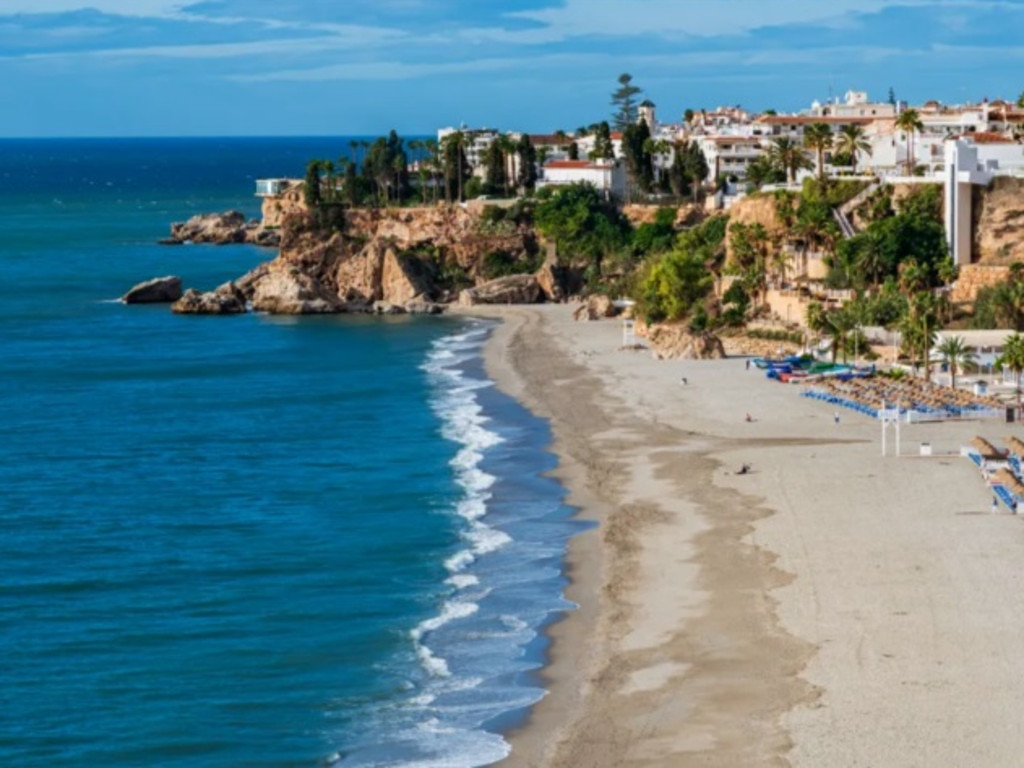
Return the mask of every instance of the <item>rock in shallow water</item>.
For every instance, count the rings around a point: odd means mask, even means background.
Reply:
[[[199,314],[216,315],[241,314],[246,312],[246,306],[244,298],[234,288],[232,284],[226,284],[232,287],[223,286],[212,292],[201,293],[194,289],[190,289],[177,301],[171,307],[172,311],[179,314]]]
[[[162,303],[173,303],[182,297],[182,285],[181,278],[177,276],[166,276],[157,278],[135,285],[121,298],[125,304]]]

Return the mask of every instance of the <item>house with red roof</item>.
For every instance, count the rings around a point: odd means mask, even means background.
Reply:
[[[537,183],[537,188],[566,186],[578,183],[590,184],[600,191],[606,199],[624,199],[626,190],[626,171],[619,161],[592,160],[552,160],[543,165],[541,176]]]

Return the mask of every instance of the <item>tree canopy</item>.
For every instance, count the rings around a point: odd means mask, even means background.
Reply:
[[[643,90],[633,84],[631,74],[623,73],[618,78],[619,87],[612,93],[611,104],[614,109],[612,116],[612,122],[616,130],[623,131],[629,126],[635,124],[638,118],[638,110],[636,98]]]
[[[576,183],[556,189],[546,187],[539,195],[539,201],[534,210],[534,223],[540,233],[557,244],[559,259],[562,263],[588,262],[599,271],[602,260],[627,244],[630,232],[629,224],[616,207],[605,201],[593,185],[585,183]]]

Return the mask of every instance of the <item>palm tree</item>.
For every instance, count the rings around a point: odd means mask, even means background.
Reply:
[[[1015,333],[1006,338],[1003,348],[1003,354],[996,360],[996,364],[1004,368],[1008,368],[1014,373],[1017,398],[1017,405],[1018,413],[1020,412],[1022,391],[1021,386],[1021,375],[1024,370],[1024,337],[1019,333]]]
[[[761,155],[749,164],[746,170],[746,180],[759,189],[765,184],[775,180],[778,169],[766,155]]]
[[[852,165],[852,172],[856,174],[858,162],[858,154],[862,152],[871,155],[871,145],[864,137],[864,130],[860,125],[850,124],[842,127],[836,139],[836,151],[850,156]]]
[[[423,148],[426,154],[426,160],[428,166],[432,196],[432,200],[436,205],[438,194],[438,186],[437,179],[442,171],[442,160],[441,149],[436,139],[431,138],[423,141]]]
[[[556,137],[558,144],[558,148],[560,151],[564,151],[566,147],[568,141],[568,137],[566,132],[562,129],[555,130],[554,136]]]
[[[876,230],[869,229],[863,235],[863,239],[856,253],[855,266],[862,275],[870,276],[870,283],[873,288],[878,288],[880,274],[885,270],[886,264],[885,254],[882,239]]]
[[[1024,331],[1024,264],[1011,264],[1009,277],[1007,281],[997,286],[993,297],[993,303],[996,316],[1001,325],[1012,327],[1017,332]]]
[[[824,178],[824,156],[826,151],[832,148],[833,142],[833,135],[830,127],[825,123],[817,122],[808,126],[804,133],[804,145],[815,152],[817,160],[816,164],[818,179]]]
[[[916,353],[920,354],[926,382],[930,382],[931,364],[931,353],[935,340],[935,328],[937,324],[936,311],[936,304],[934,295],[928,291],[921,291],[910,297],[908,310],[901,323],[901,332],[903,341],[912,356]]]
[[[913,144],[914,133],[923,129],[924,125],[917,110],[913,109],[905,109],[896,119],[895,126],[905,133],[907,142],[907,174],[912,176],[914,167]]]
[[[512,138],[506,134],[502,134],[496,138],[495,142],[501,151],[505,170],[504,177],[504,194],[506,198],[510,197],[510,181],[514,176],[515,169],[513,159],[516,149],[516,145]]]
[[[802,146],[789,137],[781,137],[774,140],[768,150],[768,157],[775,165],[785,171],[788,183],[794,183],[796,172],[802,169],[808,169],[812,167],[810,160]]]
[[[808,327],[820,335],[827,335],[830,340],[831,363],[836,364],[838,352],[843,350],[843,362],[847,363],[847,340],[849,336],[858,326],[857,318],[849,311],[844,308],[826,311],[820,303],[814,302],[808,305],[807,314]]]
[[[951,376],[951,388],[956,389],[956,376],[959,371],[964,369],[967,364],[976,361],[976,355],[966,344],[964,337],[960,336],[950,336],[942,339],[937,348],[943,362],[949,369]]]

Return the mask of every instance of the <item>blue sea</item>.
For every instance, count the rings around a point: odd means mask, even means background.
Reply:
[[[136,282],[164,274],[181,274],[186,286],[209,290],[275,255],[254,247],[157,246],[172,222],[200,212],[236,209],[258,216],[254,178],[301,175],[306,160],[348,154],[347,139],[0,140],[0,664],[0,765],[197,768],[408,766],[458,768],[491,764],[509,753],[503,736],[543,694],[536,675],[545,655],[544,627],[572,608],[564,599],[563,552],[577,528],[560,486],[545,474],[554,467],[548,427],[492,386],[479,355],[492,326],[483,321],[447,318],[176,317],[164,306],[124,306],[115,299]]]

